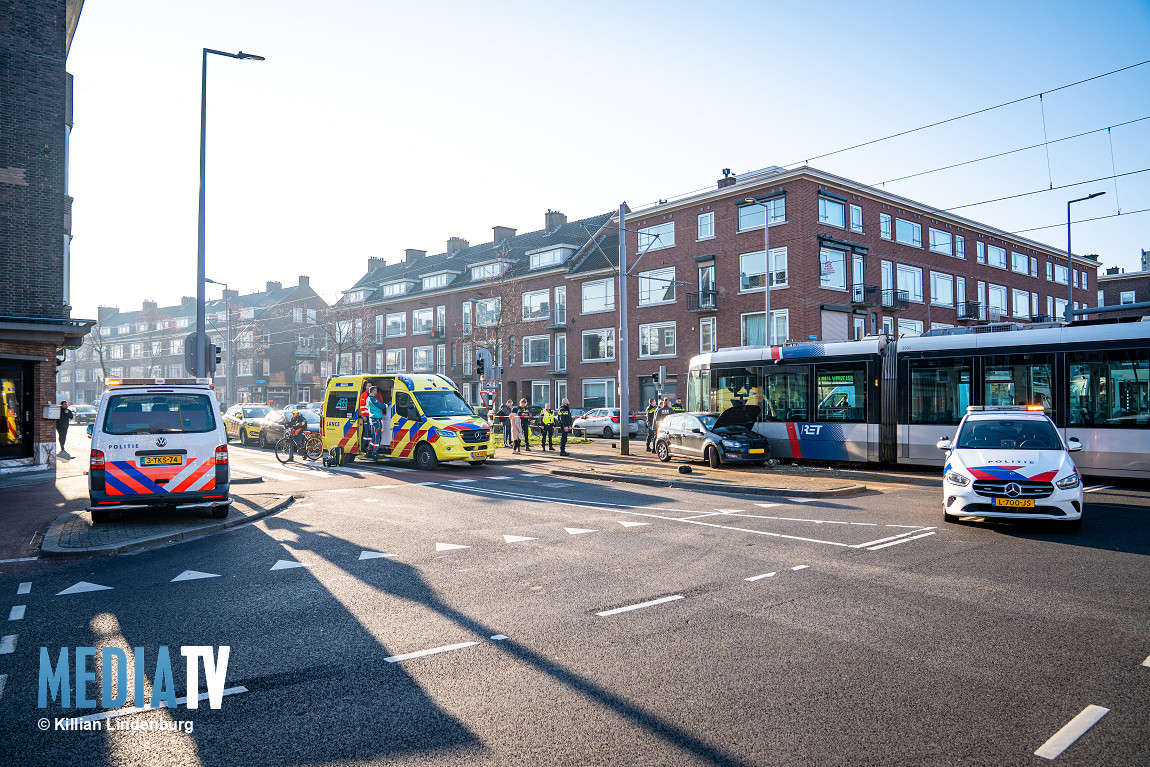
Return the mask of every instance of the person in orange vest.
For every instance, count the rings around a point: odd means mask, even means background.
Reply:
[[[368,383],[365,387],[359,399],[358,415],[362,423],[362,435],[366,438],[372,438],[371,421],[367,403],[369,398],[372,394],[374,387],[372,384]]]

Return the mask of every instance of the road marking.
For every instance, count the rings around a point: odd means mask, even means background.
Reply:
[[[56,594],[56,596],[66,595],[103,590],[111,590],[112,587],[110,587],[82,581]]]
[[[35,561],[38,560],[38,556],[34,556],[32,557],[17,558],[11,559],[6,559],[0,560],[0,564],[15,563],[31,561]]]
[[[1102,486],[1095,486],[1088,488],[1086,488],[1082,491],[1085,493],[1093,492],[1108,489],[1112,489],[1114,486],[1104,485]]]
[[[30,582],[23,582],[18,585],[17,591],[17,595],[22,595],[29,594],[31,589],[32,583]]]
[[[573,483],[568,483],[560,482],[558,483],[545,483],[544,486],[551,488],[557,488],[568,487],[573,486]]]
[[[25,605],[15,605],[10,609],[9,621],[20,620],[24,618],[26,607]]]
[[[913,530],[924,529],[917,525],[911,525],[889,524],[884,524],[885,527],[899,528],[908,529],[915,529]]]
[[[491,640],[498,641],[502,641],[508,639],[507,635],[498,634],[490,637]]]
[[[726,514],[745,513],[745,509],[715,509],[714,512],[721,514]]]
[[[6,685],[7,675],[0,675],[0,698],[3,695],[4,689]]]
[[[417,471],[414,469],[401,467],[389,466],[379,466],[377,467],[372,467],[372,469],[376,469],[384,471],[399,472],[410,472]]]
[[[437,484],[436,482],[418,482],[420,483],[415,483],[416,485],[423,486],[433,486]]]
[[[339,493],[352,492],[355,488],[329,488],[326,492],[333,493]]]
[[[594,613],[600,617],[606,617],[622,613],[683,599],[683,595],[673,595],[633,605]]]
[[[272,571],[297,568],[305,567],[309,567],[311,563],[304,563],[296,561],[279,560],[269,569]]]
[[[598,532],[598,530],[575,528],[568,528],[564,528],[568,534],[573,535],[586,534],[591,533]]]
[[[161,705],[153,707],[149,704],[142,707],[135,707],[116,709],[80,717],[70,718],[67,721],[86,722],[98,721],[121,717],[168,707],[164,701]],[[241,686],[237,686],[222,690],[222,696],[228,696],[248,692],[248,688]],[[209,699],[209,692],[202,692],[196,697],[200,702]],[[176,707],[187,702],[187,697],[181,697],[175,699]]]
[[[375,486],[370,486],[369,490],[370,489],[387,489],[401,487],[401,485],[377,485]]]
[[[0,654],[9,654],[14,652],[17,638],[17,635],[5,635],[0,641]]]
[[[1084,734],[1105,715],[1109,713],[1109,709],[1095,705],[1089,705],[1056,733],[1034,752],[1035,755],[1052,760],[1058,756]]]
[[[868,548],[878,544],[882,544],[886,542],[910,536],[915,532],[930,530],[934,528],[929,528],[916,527],[913,531],[899,534],[878,539],[864,543],[851,546],[851,548]]]
[[[465,545],[445,543],[436,542],[436,551],[439,552],[443,551],[465,549],[472,547],[469,545]]]
[[[806,565],[798,565],[800,566],[796,566],[789,568],[793,571],[797,571],[805,569],[809,569],[810,566]]]
[[[743,580],[750,582],[756,581],[767,578],[773,577],[778,573],[774,572],[763,574],[751,577],[746,578]]]
[[[617,520],[619,524],[623,526],[628,528],[633,527],[650,525],[652,523],[642,522],[636,522],[621,520]]]
[[[191,580],[221,577],[220,575],[197,571],[190,570],[186,570],[171,580],[170,582],[179,582]]]
[[[478,481],[471,478],[461,478],[459,479],[450,479],[447,481],[454,483],[472,483]]]
[[[778,506],[783,505],[778,503],[757,503],[754,505],[764,508],[769,508]]]
[[[414,652],[405,654],[386,657],[384,660],[389,663],[396,663],[401,661],[413,659],[470,647],[480,644],[478,642],[472,641]]]
[[[901,544],[933,535],[936,533],[932,531],[893,541],[870,547],[867,548],[868,551],[875,551],[892,546]]]
[[[687,520],[714,516],[718,516],[723,515],[723,512],[711,512],[707,513],[694,514],[693,516],[684,517],[679,518]]]
[[[786,501],[794,503],[808,503],[812,501],[812,499],[788,498]]]
[[[365,551],[367,550],[361,552],[358,558],[360,561],[369,559],[386,558],[395,557],[398,555],[372,551]]]
[[[531,537],[520,536],[506,535],[505,533],[504,538],[506,543],[522,542],[529,541],[538,540],[537,538]]]
[[[1150,667],[1150,656],[1148,656],[1142,663],[1141,665],[1145,667]]]
[[[304,478],[300,476],[294,476],[283,474],[277,474],[277,473],[265,471],[261,473],[263,477],[279,481],[299,481]]]
[[[380,500],[376,498],[361,498],[363,499],[359,499],[363,502],[372,503],[377,502]]]

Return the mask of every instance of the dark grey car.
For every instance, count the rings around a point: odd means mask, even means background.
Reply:
[[[261,447],[273,446],[287,434],[287,423],[292,417],[292,410],[277,410],[271,412],[258,422],[260,428],[259,437],[259,443]],[[307,431],[311,433],[320,434],[320,417],[314,412],[307,410],[299,410],[301,414],[307,422]]]
[[[746,463],[762,465],[771,457],[767,438],[752,430],[761,409],[753,405],[731,407],[722,413],[676,413],[666,417],[659,423],[655,444],[656,455],[665,462],[674,457],[692,460],[706,460],[713,469],[724,463]]]

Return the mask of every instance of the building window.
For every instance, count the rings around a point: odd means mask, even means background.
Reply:
[[[851,204],[850,207],[850,228],[852,231],[862,233],[863,229],[862,210],[861,206]]]
[[[893,335],[895,326],[893,317],[884,317],[882,319],[882,333],[885,335]]]
[[[303,316],[304,316],[302,308],[292,308],[292,319],[293,323],[299,324],[303,324]]]
[[[700,320],[700,353],[714,352],[717,348],[717,343],[715,331],[715,317],[709,317]]]
[[[494,262],[496,263],[483,264],[471,267],[471,281],[479,281],[493,279],[500,277],[503,273],[506,266],[506,262]]]
[[[673,247],[675,243],[674,226],[674,220],[666,223],[643,228],[638,231],[638,253]]]
[[[385,372],[385,354],[383,350],[375,350],[374,355],[374,372]]]
[[[430,290],[446,287],[448,283],[448,275],[445,273],[441,273],[427,276],[422,278],[422,290]]]
[[[898,318],[898,335],[917,334],[922,334],[924,326],[923,321],[903,318]]]
[[[764,259],[762,251],[740,255],[740,292],[761,290],[764,285]],[[787,247],[771,249],[771,287],[783,287],[787,285]]]
[[[1053,281],[1053,264],[1047,260],[1046,265],[1046,279],[1049,281]]]
[[[1029,292],[1017,289],[1013,289],[1013,315],[1017,318],[1025,318],[1030,316],[1029,312],[1030,306]]]
[[[556,408],[561,407],[564,399],[567,398],[567,380],[554,380],[555,396],[555,404]]]
[[[892,218],[890,214],[880,213],[880,235],[881,239],[892,240]]]
[[[899,291],[905,291],[908,295],[909,300],[921,303],[923,301],[922,280],[922,272],[921,268],[902,265],[897,265],[897,286]]]
[[[530,269],[534,270],[558,265],[562,263],[568,250],[561,248],[557,248],[542,252],[530,254]]]
[[[965,240],[963,236],[959,236],[955,235],[955,256],[959,259],[965,259]]]
[[[819,223],[845,228],[845,207],[843,203],[835,200],[820,196],[818,201],[819,209]]]
[[[1011,252],[1011,268],[1013,272],[1023,274],[1028,274],[1029,270],[1029,258],[1024,254],[1016,252]]]
[[[412,335],[430,333],[434,328],[434,310],[428,306],[428,308],[412,310]]]
[[[434,351],[432,346],[413,347],[413,359],[412,368],[413,372],[429,372],[433,370],[434,366]]]
[[[615,287],[613,279],[606,279],[586,282],[582,284],[582,310],[584,314],[608,311],[613,311],[615,307]]]
[[[582,336],[582,362],[596,362],[611,361],[615,359],[615,330],[611,328],[597,330],[583,331]]]
[[[1038,277],[1038,261],[1036,257],[1030,257],[1030,276],[1034,277]]]
[[[1065,266],[1055,264],[1053,268],[1054,277],[1054,281],[1059,284],[1066,285],[1068,281],[1068,268]]]
[[[951,233],[933,228],[929,228],[928,232],[929,236],[929,249],[933,252],[943,254],[948,256],[952,255],[953,239]]]
[[[380,293],[382,297],[393,297],[405,294],[408,290],[410,283],[404,282],[391,283],[393,284],[384,285],[380,287]]]
[[[385,364],[387,372],[400,372],[406,370],[406,349],[393,349],[386,351],[386,357]]]
[[[550,402],[550,381],[533,381],[531,384],[531,405],[534,407],[540,407]]]
[[[582,384],[582,408],[587,409],[615,406],[615,381],[611,379],[583,379]]]
[[[477,326],[484,327],[492,327],[497,325],[499,321],[501,313],[501,299],[498,297],[477,301],[475,304],[475,321]]]
[[[1081,271],[1081,278],[1080,282],[1083,289],[1088,289],[1088,280],[1086,271]]]
[[[1120,296],[1120,304],[1131,304],[1136,303],[1135,291],[1121,291]]]
[[[895,238],[897,242],[915,247],[922,248],[921,228],[920,224],[898,218],[895,218]]]
[[[386,336],[391,337],[406,336],[406,312],[400,312],[398,313],[391,313],[386,315]]]
[[[748,346],[764,346],[764,333],[763,312],[741,314],[741,345]],[[772,330],[770,346],[776,346],[786,342],[789,337],[789,310],[771,310]]]
[[[639,325],[640,347],[640,358],[651,357],[667,357],[676,355],[676,325],[673,321],[668,323],[659,323],[643,324]]]
[[[675,271],[674,267],[642,272],[638,274],[639,300],[639,306],[671,303],[675,302]]]
[[[546,289],[542,290],[527,292],[522,295],[522,319],[525,321],[531,321],[543,319],[547,319],[550,311],[549,302],[548,302],[550,291]]]
[[[976,259],[977,263],[983,264],[986,262],[985,243],[978,241],[976,244]]]
[[[742,232],[762,228],[764,220],[764,204],[746,204],[738,206],[738,231]],[[785,195],[764,201],[765,206],[769,207],[770,225],[785,223],[786,215],[786,208]]]
[[[1073,286],[1077,288],[1079,283],[1078,274],[1078,270],[1072,270],[1071,272],[1072,276]]]
[[[1007,290],[1004,286],[988,284],[988,308],[997,312],[999,316],[990,319],[1000,319],[1008,313],[1007,300]]]
[[[951,275],[931,271],[931,302],[936,305],[947,306],[953,306],[954,298],[953,284],[954,279]]]
[[[522,365],[543,365],[549,363],[550,353],[550,336],[546,335],[539,336],[527,336],[522,339],[523,343]]]
[[[184,339],[180,338],[176,338],[171,340],[171,354],[175,355],[178,354],[182,354],[184,351]]]
[[[1007,269],[1007,255],[1005,249],[997,246],[987,245],[988,255],[988,264],[993,267],[1003,269]]]
[[[820,260],[820,287],[839,290],[846,290],[846,252],[827,248],[821,248],[819,256]]]
[[[711,239],[715,236],[714,225],[714,212],[712,211],[698,215],[698,231],[697,240]]]

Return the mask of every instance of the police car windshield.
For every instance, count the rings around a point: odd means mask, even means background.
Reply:
[[[425,417],[442,417],[474,415],[474,411],[455,391],[437,391],[435,392],[419,392],[414,395]]]
[[[956,444],[958,449],[1009,450],[1062,450],[1063,446],[1051,422],[1043,417],[1005,419],[976,419],[967,421],[957,439]]]
[[[103,428],[104,433],[117,435],[175,433],[201,433],[214,431],[216,427],[215,418],[209,397],[203,394],[153,393],[112,395],[106,410]]]

